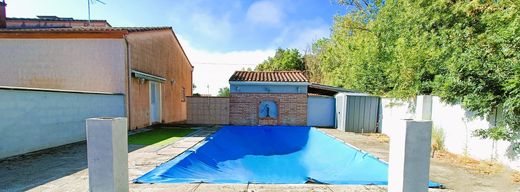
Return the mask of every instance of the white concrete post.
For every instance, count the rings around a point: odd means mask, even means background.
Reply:
[[[120,118],[91,118],[86,120],[87,146],[88,163],[89,185],[89,191],[97,192],[98,191],[116,192],[129,191],[128,168],[127,118],[118,117]]]
[[[432,114],[432,96],[430,95],[420,95],[418,96],[417,97],[416,103],[415,118],[417,120],[431,120]]]
[[[396,127],[397,129],[390,138],[390,145],[388,182],[388,191],[393,192],[424,192],[428,191],[430,159],[432,121],[424,121],[402,120],[402,126]]]

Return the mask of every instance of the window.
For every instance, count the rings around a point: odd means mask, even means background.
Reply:
[[[184,102],[185,102],[186,98],[186,94],[185,89],[186,88],[182,87],[181,94],[181,101]]]

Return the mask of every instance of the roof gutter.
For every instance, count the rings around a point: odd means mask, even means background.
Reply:
[[[128,33],[123,36],[123,37],[125,44],[125,53],[126,57],[125,59],[126,69],[127,77],[126,79],[127,85],[125,101],[126,99],[126,113],[128,121],[127,126],[127,130],[130,130],[132,125],[131,122],[131,112],[130,108],[131,86],[131,77],[130,52],[130,46],[127,37],[127,36]]]

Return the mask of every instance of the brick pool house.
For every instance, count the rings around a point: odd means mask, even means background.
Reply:
[[[247,71],[237,71],[229,78],[230,90],[230,97],[194,96],[187,97],[188,124],[205,125],[212,125],[216,124],[223,125],[290,125],[328,127],[335,127],[335,116],[336,108],[334,96],[340,93],[354,93],[354,91],[341,88],[313,83],[309,82],[308,78],[300,71],[283,71],[269,72]]]
[[[298,71],[259,72],[248,71],[236,71],[229,80],[230,86],[229,123],[233,125],[307,125],[307,89],[310,84],[309,81],[302,72]]]

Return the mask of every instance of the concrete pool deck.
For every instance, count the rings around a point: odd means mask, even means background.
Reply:
[[[88,191],[88,175],[86,159],[86,144],[81,142],[0,161],[0,191]],[[261,184],[210,184],[206,183],[188,184],[138,184],[130,183],[130,191],[267,191],[386,191],[386,186],[327,185],[310,184],[269,185]],[[204,127],[182,139],[165,146],[151,145],[147,146],[129,145],[129,181],[138,177],[186,150],[219,129],[215,128]],[[519,185],[515,185],[507,180],[491,176],[474,175],[462,169],[432,159],[430,180],[446,185],[449,189],[445,190],[435,189],[429,191],[448,191],[452,189],[458,191],[514,191],[519,189]],[[388,160],[388,145],[373,138],[359,134],[341,132],[334,129],[321,129],[320,130],[330,135],[368,152],[386,161]]]

